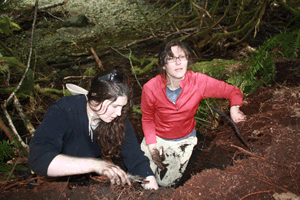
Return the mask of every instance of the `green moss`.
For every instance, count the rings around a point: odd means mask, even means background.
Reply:
[[[84,73],[85,76],[94,76],[96,74],[96,70],[94,68],[90,67],[87,69],[86,70]]]
[[[141,58],[139,59],[131,55],[131,59],[134,65],[133,69],[132,69],[135,74],[139,75],[151,70],[158,65],[158,59],[156,58]],[[137,67],[140,66],[142,67]]]
[[[202,73],[217,79],[225,81],[226,80],[235,72],[240,68],[243,63],[241,61],[231,60],[215,59],[211,61],[208,61],[198,62],[189,67],[191,70]]]

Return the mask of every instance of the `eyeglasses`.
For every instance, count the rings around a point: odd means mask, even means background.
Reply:
[[[180,61],[187,61],[187,56],[185,55],[181,55],[177,57],[169,57],[165,59],[165,62],[169,63],[173,63],[177,61],[178,58]]]
[[[127,81],[128,85],[129,83],[129,78],[122,73],[117,71],[118,70],[113,70],[111,73],[98,77],[98,81],[102,80],[106,81],[110,81],[118,83],[122,83],[126,81]]]

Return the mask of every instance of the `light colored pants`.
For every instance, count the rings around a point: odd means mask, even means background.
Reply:
[[[193,151],[194,146],[197,144],[197,136],[191,136],[178,141],[174,141],[160,138],[161,137],[156,136],[157,142],[156,146],[158,150],[162,145],[164,149],[165,159],[164,163],[169,164],[166,170],[160,170],[157,166],[153,161],[147,145],[144,138],[141,144],[141,148],[150,161],[150,166],[156,178],[158,184],[165,187],[174,185],[176,181],[180,179],[187,166],[189,160]]]

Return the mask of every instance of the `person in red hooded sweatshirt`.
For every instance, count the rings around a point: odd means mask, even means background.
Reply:
[[[245,116],[239,109],[242,105],[243,95],[239,89],[222,81],[217,80],[204,74],[187,70],[191,62],[191,51],[188,45],[178,40],[172,40],[165,45],[159,55],[159,69],[161,73],[146,83],[143,87],[141,100],[142,120],[143,131],[145,136],[141,144],[141,148],[150,161],[150,166],[155,175],[157,182],[160,186],[172,186],[182,177],[192,153],[194,147],[197,143],[196,130],[195,131],[196,123],[194,117],[201,100],[207,98],[222,98],[229,100],[231,106],[230,111],[231,119],[236,123],[245,120]],[[162,155],[166,160],[161,160]]]

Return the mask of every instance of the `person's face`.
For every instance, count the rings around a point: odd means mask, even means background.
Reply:
[[[183,49],[178,46],[173,46],[172,45],[171,50],[173,54],[173,58],[177,57],[176,61],[171,63],[167,62],[164,68],[166,70],[166,74],[169,80],[170,79],[183,79],[187,71],[188,61],[187,59],[178,59],[178,57],[182,56],[186,56],[186,55],[183,50]],[[170,56],[166,57],[169,58],[169,57]]]
[[[95,110],[97,110],[97,112],[94,111],[99,117],[101,120],[107,123],[109,123],[115,119],[116,117],[121,116],[122,110],[124,106],[126,106],[128,100],[126,96],[120,96],[116,99],[117,100],[113,102],[110,100],[106,100],[101,104],[96,107],[92,107],[92,104],[91,107]],[[101,106],[102,104],[102,106],[101,110],[99,110]]]

